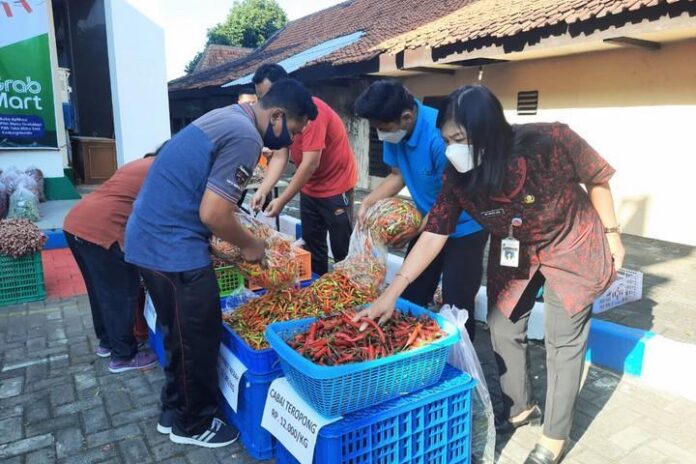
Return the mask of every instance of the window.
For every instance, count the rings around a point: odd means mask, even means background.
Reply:
[[[532,91],[524,91],[518,92],[517,103],[517,115],[536,115],[538,107],[538,90]]]
[[[390,167],[383,162],[383,142],[378,139],[376,129],[370,127],[369,144],[369,176],[386,177],[391,171]]]

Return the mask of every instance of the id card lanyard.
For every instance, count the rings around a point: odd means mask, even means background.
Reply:
[[[508,237],[501,241],[501,257],[500,266],[516,268],[519,266],[520,246],[520,242],[514,236],[514,228],[522,226],[522,220],[521,216],[516,216],[511,220]]]

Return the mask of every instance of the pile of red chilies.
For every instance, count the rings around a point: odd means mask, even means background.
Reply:
[[[425,345],[443,337],[444,333],[435,321],[427,316],[417,317],[397,312],[381,326],[371,319],[363,318],[357,322],[353,322],[354,312],[348,312],[315,321],[306,332],[294,336],[287,344],[308,359],[320,365],[332,366],[382,358]],[[367,328],[361,332],[359,327],[367,323]]]

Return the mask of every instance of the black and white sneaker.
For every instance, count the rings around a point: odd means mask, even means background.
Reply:
[[[171,409],[166,409],[161,412],[158,422],[157,427],[157,431],[162,434],[170,434],[173,426],[175,415],[175,411]]]
[[[239,437],[239,431],[217,418],[214,418],[208,429],[200,434],[193,436],[188,436],[178,430],[175,424],[170,434],[170,440],[175,443],[180,444],[186,444],[195,445],[208,448],[217,448],[227,446],[236,442]]]

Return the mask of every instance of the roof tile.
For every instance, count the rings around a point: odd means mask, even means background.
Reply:
[[[329,8],[289,23],[258,49],[241,58],[170,82],[169,90],[177,90],[218,86],[251,73],[262,63],[277,62],[331,39],[361,31],[365,33],[359,41],[325,56],[310,64],[325,63],[340,65],[368,60],[382,53],[395,54],[404,50],[425,47],[433,48],[446,44],[487,38],[500,39],[546,27],[623,13],[629,8],[634,9],[648,8],[663,3],[688,3],[696,0],[428,0],[349,0]]]

